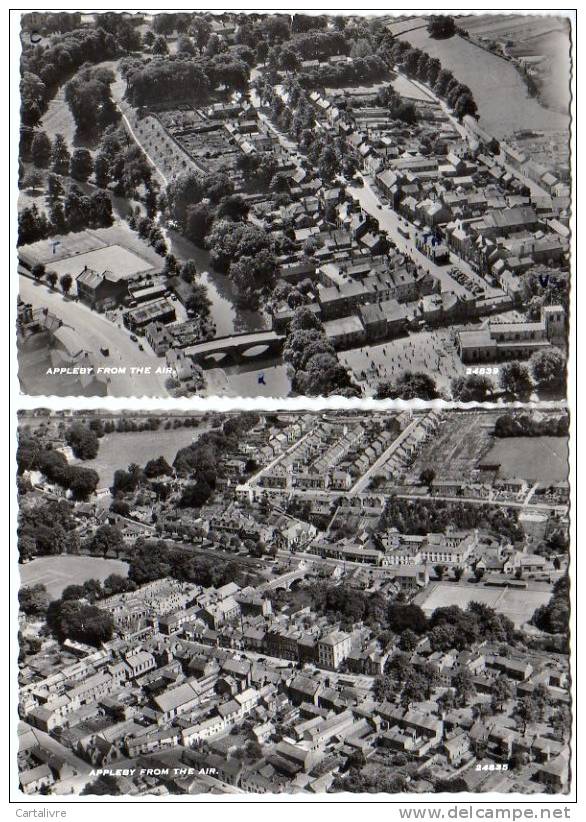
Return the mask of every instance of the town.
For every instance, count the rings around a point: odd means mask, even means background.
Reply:
[[[567,793],[570,743],[568,413],[562,405],[508,408],[481,407],[396,411],[244,412],[20,411],[18,454],[20,585],[19,644],[19,781],[25,795],[93,795],[397,793]]]
[[[168,14],[36,13],[22,16],[22,123],[18,258],[20,279],[18,326],[21,384],[29,394],[105,396],[289,395],[444,398],[464,401],[558,399],[564,396],[570,269],[569,117],[561,99],[549,107],[539,57],[523,63],[515,48],[519,19],[540,37],[550,25],[570,42],[562,19],[491,16],[511,26],[495,39],[466,29],[471,18],[182,13]],[[482,73],[500,76],[514,98],[499,101],[503,111],[527,112],[525,120],[504,125],[494,111],[499,88],[482,86]],[[134,375],[113,369],[123,366],[152,369]],[[53,370],[92,367],[89,376]],[[455,54],[464,71],[450,70]]]

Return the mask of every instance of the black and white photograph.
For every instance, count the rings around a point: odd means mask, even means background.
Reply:
[[[130,822],[206,813],[199,805],[236,805],[240,822],[297,822],[301,804],[309,822],[338,804],[356,804],[374,819],[467,822],[579,819],[579,601],[577,501],[577,53],[578,9],[207,9],[98,8],[10,9],[7,52],[7,243],[9,253],[6,484],[8,538],[4,574],[7,627],[5,796],[15,819]]]
[[[570,760],[572,702],[570,684],[568,416],[566,408],[486,409],[463,410],[191,413],[187,412],[29,411],[19,413],[18,455],[19,641],[18,769],[21,792],[31,796],[144,796],[254,794],[435,794],[439,793],[565,795],[573,785]]]
[[[176,13],[39,11],[20,14],[20,134],[18,188],[18,355],[21,392],[28,395],[104,397],[351,397],[470,401],[552,400],[565,398],[571,256],[570,98],[572,30],[569,14],[386,14],[181,11]]]

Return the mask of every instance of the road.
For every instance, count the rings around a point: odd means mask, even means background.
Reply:
[[[357,494],[362,492],[368,485],[371,476],[375,475],[379,468],[387,462],[390,457],[419,425],[422,424],[428,414],[422,416],[418,416],[412,421],[380,456],[375,461],[370,467],[358,480],[348,493],[348,497],[353,497]]]
[[[563,514],[567,514],[569,506],[565,505],[540,503],[529,503],[525,500],[521,502],[513,501],[478,498],[456,497],[429,494],[423,495],[397,494],[397,498],[431,501],[439,501],[454,502],[466,504],[486,505],[500,507],[525,509],[529,511],[536,511],[553,512]]]
[[[170,395],[164,384],[169,375],[154,373],[165,362],[146,351],[141,352],[136,344],[130,338],[129,332],[124,328],[116,325],[78,301],[64,298],[60,292],[51,290],[47,285],[40,284],[21,274],[19,288],[19,296],[24,302],[32,304],[34,308],[46,307],[64,322],[66,326],[73,329],[78,333],[81,347],[95,355],[95,367],[127,367],[127,374],[109,374],[108,395],[113,396],[140,396],[163,397]],[[129,373],[130,367],[150,367],[153,373],[147,374],[133,375]],[[100,348],[108,348],[111,356],[103,357],[100,353]]]
[[[347,185],[347,189],[358,201],[364,210],[379,221],[380,228],[388,232],[389,237],[400,252],[406,255],[440,281],[442,291],[449,291],[462,295],[469,293],[468,289],[450,276],[448,272],[450,266],[446,265],[441,266],[435,263],[415,247],[416,227],[409,223],[409,239],[402,236],[398,231],[400,224],[405,228],[405,220],[387,206],[382,205],[381,199],[374,189],[371,179],[367,176],[363,176],[364,186]],[[451,266],[459,269],[484,290],[487,296],[502,294],[501,290],[491,286],[467,264],[453,253],[450,256]]]
[[[59,781],[54,789],[58,795],[63,795],[71,793],[79,793],[90,780],[89,773],[91,766],[86,762],[75,755],[72,751],[50,735],[23,721],[20,724],[22,728],[29,730],[34,734],[43,748],[62,760],[66,762],[76,770],[77,774],[64,780]]]

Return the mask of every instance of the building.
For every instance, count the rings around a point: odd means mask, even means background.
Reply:
[[[165,323],[174,322],[176,318],[176,313],[175,308],[171,301],[165,298],[157,300],[154,302],[136,307],[125,312],[123,316],[124,323],[130,330],[142,333],[152,323]]]
[[[510,359],[526,359],[536,352],[550,348],[553,340],[563,339],[565,323],[565,312],[561,306],[545,306],[542,310],[541,320],[537,322],[524,321],[518,322],[490,322],[479,330],[459,332],[457,336],[457,349],[463,363],[493,362]]]
[[[332,670],[337,670],[342,662],[346,659],[350,652],[351,646],[351,636],[345,632],[339,631],[334,631],[317,641],[317,661],[320,666]]]
[[[102,310],[108,307],[113,307],[123,302],[129,295],[127,281],[122,277],[118,276],[107,270],[101,273],[85,266],[83,270],[76,278],[77,293],[80,300],[92,308]]]

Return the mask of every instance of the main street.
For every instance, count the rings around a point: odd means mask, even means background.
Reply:
[[[170,395],[164,384],[169,375],[153,373],[166,362],[145,351],[140,351],[137,344],[130,339],[130,334],[126,329],[115,324],[77,300],[66,298],[58,291],[36,282],[21,274],[19,286],[20,299],[36,308],[46,308],[62,320],[64,325],[74,330],[78,334],[81,347],[94,355],[95,366],[115,368],[126,366],[127,374],[109,374],[108,394],[112,396],[143,396],[162,397]],[[145,373],[133,376],[130,372],[130,367],[150,367],[152,374]],[[108,349],[110,353],[109,357],[105,357],[100,354],[100,348]]]
[[[399,251],[409,257],[425,270],[429,272],[440,281],[442,291],[450,291],[460,295],[466,295],[469,290],[448,274],[450,266],[444,265],[439,265],[416,248],[415,241],[417,230],[413,224],[409,223],[396,212],[387,206],[383,205],[381,198],[375,189],[371,178],[363,175],[364,186],[347,185],[347,189],[358,201],[363,209],[374,218],[378,220],[380,228],[388,233],[389,238],[396,246]],[[473,268],[452,252],[450,256],[451,266],[459,269],[484,290],[487,296],[502,294],[501,290],[490,285],[472,269]],[[405,231],[408,225],[409,238],[404,237],[399,231],[399,226]]]

